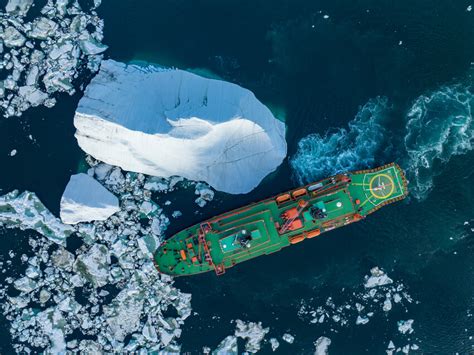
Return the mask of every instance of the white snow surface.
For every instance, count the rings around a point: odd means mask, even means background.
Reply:
[[[252,92],[232,83],[206,78],[179,69],[167,69],[147,64],[125,64],[110,60],[102,61],[100,71],[88,86],[77,108],[74,121],[78,143],[83,150],[97,159],[127,170],[161,177],[180,176],[196,181],[204,181],[217,190],[236,194],[249,192],[258,185],[263,178],[279,166],[287,153],[284,123],[275,118],[269,109],[258,100]]]
[[[72,176],[62,196],[60,206],[60,216],[63,223],[70,224],[76,224],[80,222],[86,222],[98,220],[105,220],[112,215],[120,210],[117,197],[110,192],[98,182],[87,174],[81,173]]]

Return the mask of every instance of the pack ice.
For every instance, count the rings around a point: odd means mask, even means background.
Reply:
[[[67,224],[76,224],[80,222],[86,222],[98,220],[105,220],[116,212],[120,210],[117,197],[110,192],[98,182],[87,174],[82,173],[71,176],[69,183],[67,185],[60,202],[60,216],[62,221]]]
[[[108,60],[102,62],[100,71],[88,86],[77,108],[74,121],[78,143],[83,150],[97,159],[126,170],[164,177],[181,176],[191,180],[206,182],[218,190],[235,194],[248,192],[255,188],[265,176],[276,169],[286,155],[285,124],[273,116],[270,110],[258,100],[252,92],[237,85],[224,81],[209,79],[178,69],[166,69],[150,64],[126,64]]]

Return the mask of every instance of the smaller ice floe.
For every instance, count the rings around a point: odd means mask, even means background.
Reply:
[[[331,343],[331,339],[327,337],[321,336],[316,340],[314,344],[315,346],[315,355],[328,355],[328,349]]]
[[[17,153],[17,151],[18,150],[15,149],[11,150],[11,151],[9,155],[11,156],[9,157],[14,157]]]
[[[376,266],[370,270],[371,274],[371,276],[370,277],[366,277],[366,281],[364,286],[367,288],[372,288],[374,287],[381,286],[393,283],[393,280],[388,277],[383,271]]]
[[[200,196],[194,201],[198,204],[198,206],[202,208],[203,207],[209,202],[213,200],[214,196],[214,192],[210,187],[210,186],[204,183],[197,183],[195,189],[195,194]]]
[[[105,245],[95,244],[89,249],[88,252],[78,257],[74,265],[74,271],[90,282],[96,287],[101,287],[106,285],[109,277],[109,266],[111,262],[109,251]]]
[[[182,212],[177,210],[175,211],[173,211],[172,216],[174,218],[180,218],[178,217],[182,216]]]
[[[235,336],[230,335],[225,338],[217,347],[212,353],[214,355],[236,355],[238,354],[238,350],[237,337]]]
[[[105,220],[120,210],[118,199],[98,182],[88,175],[83,173],[71,176],[69,183],[68,183],[61,199],[61,208],[60,212],[61,220],[67,224],[76,224],[80,222],[88,222],[96,220]]]
[[[414,330],[412,326],[413,326],[414,320],[412,319],[411,319],[404,321],[405,320],[401,320],[397,322],[399,332],[403,334],[409,334],[413,333]]]
[[[269,331],[269,328],[263,328],[261,321],[257,323],[253,322],[245,322],[238,319],[236,321],[236,325],[235,336],[246,340],[245,350],[250,353],[255,353],[259,351],[261,347],[261,343],[266,335]]]
[[[468,5],[466,9],[467,12],[471,12],[473,7],[471,6],[473,5]]]
[[[290,344],[293,344],[295,338],[291,334],[285,333],[284,335],[283,333],[282,339],[286,342]]]
[[[364,317],[359,315],[356,320],[356,325],[360,325],[367,324],[369,322],[369,318],[368,317]]]
[[[6,12],[12,14],[16,15],[15,14],[23,16],[26,15],[26,14],[33,3],[33,0],[9,0],[5,7]]]
[[[18,228],[22,230],[32,229],[36,231],[50,240],[58,244],[65,245],[66,240],[75,230],[71,227],[64,224],[47,210],[35,194],[27,191],[20,194],[19,191],[15,190],[3,196],[0,196],[0,225],[9,228]]]
[[[387,355],[393,355],[396,349],[395,345],[394,345],[393,341],[390,340],[390,341],[387,347],[386,351]]]
[[[276,351],[278,348],[280,344],[278,340],[275,338],[270,338],[269,342],[270,342],[271,347],[272,351]]]

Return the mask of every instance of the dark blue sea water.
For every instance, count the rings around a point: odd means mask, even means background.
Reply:
[[[191,193],[179,192],[170,196],[174,208],[184,211],[184,217],[169,227],[168,235],[199,220],[340,170],[361,168],[397,161],[409,174],[411,194],[409,199],[381,210],[362,222],[327,234],[319,239],[299,244],[282,252],[240,265],[219,278],[210,274],[176,280],[177,287],[193,294],[192,307],[197,314],[186,321],[181,339],[183,351],[198,354],[204,345],[214,347],[234,330],[233,319],[260,321],[271,329],[270,335],[279,336],[286,332],[295,336],[294,345],[281,342],[280,353],[307,354],[314,352],[313,342],[322,335],[331,338],[330,354],[382,354],[391,339],[398,346],[417,343],[420,353],[435,354],[472,353],[474,344],[474,232],[474,140],[472,72],[474,60],[474,13],[466,10],[471,1],[385,0],[336,1],[280,0],[190,0],[104,0],[98,12],[105,22],[106,57],[122,61],[143,60],[180,68],[205,70],[250,89],[286,123],[289,158],[251,194],[235,196],[218,193],[214,202],[196,214]],[[53,213],[58,214],[60,197],[71,174],[77,172],[84,155],[77,145],[72,120],[80,95],[59,97],[57,106],[51,109],[31,109],[20,118],[0,119],[0,194],[16,189],[34,191]],[[321,306],[330,297],[340,304],[352,300],[352,293],[361,291],[364,276],[376,264],[407,287],[415,302],[386,314],[379,312],[365,325],[340,326],[336,323],[310,324],[297,316],[302,301]],[[4,255],[11,249],[28,249],[26,234],[18,231],[1,231],[0,254]],[[397,331],[397,320],[414,319],[414,334],[403,336]],[[5,353],[11,352],[6,325],[3,319],[0,349]],[[12,148],[18,150],[16,157],[8,157]],[[261,353],[271,353],[268,343]]]

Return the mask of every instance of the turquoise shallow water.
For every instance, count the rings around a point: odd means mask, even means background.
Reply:
[[[319,239],[297,245],[282,252],[240,265],[218,279],[212,273],[175,281],[179,287],[193,294],[193,309],[197,314],[186,321],[181,339],[184,351],[199,353],[203,345],[214,347],[234,330],[233,319],[260,321],[271,328],[270,336],[281,336],[285,331],[296,336],[294,345],[281,342],[280,353],[312,353],[314,340],[323,335],[332,339],[330,354],[383,354],[390,339],[398,346],[416,342],[423,353],[443,354],[472,352],[474,327],[474,268],[473,264],[474,170],[473,140],[469,136],[472,103],[470,69],[474,56],[474,13],[465,11],[469,2],[397,1],[211,1],[116,1],[103,3],[98,12],[105,21],[105,43],[110,46],[105,56],[121,61],[146,60],[182,68],[200,68],[250,89],[266,104],[277,108],[286,121],[289,158],[251,194],[234,196],[218,193],[214,202],[196,214],[192,193],[184,191],[169,196],[173,208],[184,211],[184,217],[168,228],[168,235],[199,220],[295,186],[302,180],[312,179],[341,168],[356,168],[396,161],[409,170],[412,192],[409,200],[383,209],[361,223],[330,233]],[[3,193],[15,188],[33,190],[53,213],[58,213],[60,197],[70,175],[77,171],[83,156],[75,141],[72,119],[80,94],[70,97],[62,97],[55,109],[32,109],[20,119],[0,120],[0,187]],[[317,305],[324,304],[329,296],[340,303],[350,302],[353,292],[359,292],[365,276],[374,265],[382,266],[393,279],[404,283],[415,301],[406,308],[396,308],[387,315],[380,311],[365,325],[340,326],[333,322],[315,325],[302,320],[297,315],[301,300]],[[24,248],[25,233],[2,230],[2,254],[13,248]],[[397,320],[415,319],[413,335],[403,337],[397,330]],[[423,179],[417,181],[415,173],[423,158],[431,159],[431,167],[422,171]],[[420,195],[418,187],[432,180],[432,188]],[[1,349],[8,353],[8,334],[3,334]],[[361,108],[375,102],[384,104],[368,111]],[[7,154],[15,147],[18,155],[11,159]],[[261,353],[272,352],[266,344]],[[27,138],[30,133],[36,139],[33,143]],[[418,120],[408,126],[410,117]]]

